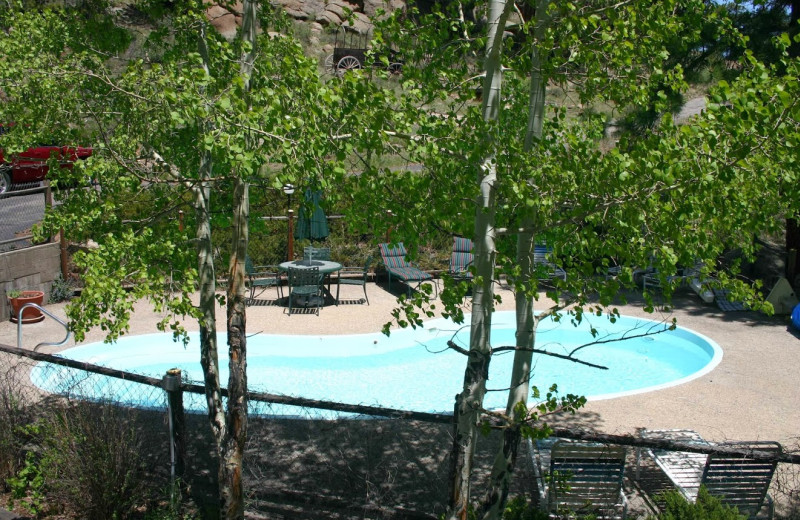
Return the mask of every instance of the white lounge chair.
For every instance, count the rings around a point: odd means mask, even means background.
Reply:
[[[539,499],[540,508],[548,512],[551,517],[559,517],[573,513],[580,515],[590,514],[600,518],[624,519],[627,511],[627,501],[623,492],[623,481],[626,453],[625,447],[620,446],[563,440],[547,439],[543,441],[529,442]]]
[[[766,504],[768,518],[772,518],[774,513],[773,502],[767,492],[773,476],[777,463],[734,455],[710,454],[652,449],[647,452],[680,492],[690,501],[695,501],[700,487],[704,485],[710,495],[718,497],[725,504],[737,507],[740,513],[754,520]],[[646,439],[672,440],[702,446],[714,446],[691,430],[643,430],[640,435]],[[782,449],[778,442],[753,441],[721,443],[715,446],[751,451],[780,453]]]

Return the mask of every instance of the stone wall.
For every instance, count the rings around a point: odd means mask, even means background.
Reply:
[[[52,283],[60,274],[61,265],[60,254],[60,245],[56,243],[50,243],[4,253],[0,253],[0,321],[7,321],[10,317],[9,303],[6,296],[6,292],[14,289],[25,290],[23,289],[40,290],[45,293],[45,303],[47,303]]]

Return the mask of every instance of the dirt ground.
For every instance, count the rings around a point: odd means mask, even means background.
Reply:
[[[306,419],[251,418],[245,468],[249,518],[308,518],[311,511],[316,518],[434,518],[442,512],[447,490],[448,453],[452,440],[451,426],[410,421],[371,419],[322,420],[311,410]],[[633,434],[640,428],[692,428],[711,441],[764,439],[780,441],[788,451],[797,451],[800,428],[800,387],[797,383],[797,367],[800,360],[800,332],[793,328],[786,316],[767,316],[753,312],[724,312],[712,303],[704,303],[688,288],[676,295],[674,309],[654,316],[645,313],[634,295],[620,310],[622,314],[657,319],[677,318],[678,324],[709,337],[723,348],[723,360],[711,373],[687,383],[662,390],[613,399],[589,402],[578,414],[553,421],[556,426],[608,434]],[[384,283],[367,285],[371,305],[362,304],[358,286],[344,295],[345,305],[324,307],[318,315],[288,315],[274,292],[264,293],[248,310],[248,331],[319,335],[375,332],[389,320],[400,288],[387,289]],[[215,500],[213,447],[205,415],[189,415],[189,468],[185,482],[197,508],[213,511]],[[792,517],[799,487],[795,468],[782,464],[774,485],[782,517]],[[497,434],[481,439],[476,453],[475,492],[481,493],[497,446]],[[631,501],[629,517],[646,516],[649,504],[634,480],[635,451],[630,450],[626,489]],[[24,327],[23,344],[30,349],[40,341],[63,337],[57,325],[49,321]],[[520,454],[513,492],[532,495],[531,465],[526,449]],[[160,316],[142,304],[136,308],[130,334],[152,333]],[[152,450],[164,458],[167,435],[165,416],[156,414],[149,422],[158,434]],[[0,324],[0,344],[16,345],[16,326],[5,321]],[[753,275],[767,276],[781,271],[782,263],[761,263],[750,268]],[[501,311],[514,309],[511,292],[501,288]],[[102,340],[102,330],[91,333],[86,342]],[[63,304],[49,306],[50,311],[63,316]],[[65,347],[44,347],[39,350],[53,353]]]

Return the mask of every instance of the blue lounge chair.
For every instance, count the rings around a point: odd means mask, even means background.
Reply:
[[[559,278],[566,281],[566,271],[550,261],[548,257],[552,252],[552,248],[545,245],[535,245],[534,250],[534,263],[537,269],[539,279],[544,280],[556,278]]]
[[[473,243],[471,239],[460,237],[454,237],[453,249],[451,254],[449,270],[449,274],[457,281],[464,280],[472,280],[473,274],[469,271],[469,267],[473,264],[474,259],[473,248]]]
[[[388,282],[390,287],[393,276],[406,284],[409,297],[412,289],[418,289],[421,284],[429,281],[433,283],[435,292],[434,297],[438,296],[438,289],[432,275],[421,270],[406,260],[406,256],[407,252],[402,242],[393,247],[387,243],[383,243],[379,245],[382,259],[388,274]]]

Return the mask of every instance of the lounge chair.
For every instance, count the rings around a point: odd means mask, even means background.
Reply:
[[[718,497],[725,504],[737,507],[740,513],[754,520],[766,504],[768,519],[774,516],[774,505],[767,491],[778,463],[733,455],[714,454],[708,455],[697,453],[652,449],[647,451],[659,467],[688,501],[695,501],[701,486],[705,487],[710,495]],[[664,439],[686,442],[693,444],[713,446],[691,430],[643,430],[640,435],[646,439]],[[726,442],[716,446],[749,451],[780,453],[783,449],[778,442],[754,441]]]
[[[550,261],[548,257],[552,252],[552,248],[545,245],[534,245],[534,263],[537,269],[539,279],[544,280],[556,278],[559,278],[565,281],[567,276],[566,271]]]
[[[366,303],[369,305],[369,300],[367,295],[366,286],[370,266],[373,259],[371,256],[366,259],[364,267],[344,267],[338,272],[337,284],[336,305],[339,305],[339,294],[341,285],[350,285],[361,286],[363,289]]]
[[[412,289],[418,289],[422,283],[429,281],[433,283],[435,292],[434,297],[438,294],[438,288],[434,280],[432,275],[421,270],[406,260],[406,256],[407,252],[402,242],[393,247],[387,243],[383,243],[379,245],[382,259],[388,274],[388,281],[390,288],[393,276],[406,284],[407,286],[408,295],[410,296]]]
[[[660,290],[663,288],[663,283],[672,284],[679,284],[684,283],[688,278],[682,274],[671,275],[664,277],[657,271],[652,270],[642,275],[642,287],[643,291],[648,291],[649,289]]]
[[[623,481],[626,453],[625,447],[604,444],[552,439],[529,442],[540,507],[552,517],[560,517],[566,514],[574,513],[580,516],[593,515],[597,518],[607,518],[624,519],[627,511],[627,501],[623,492]]]
[[[319,315],[319,310],[324,300],[322,293],[322,278],[317,266],[308,268],[301,268],[289,267],[287,272],[288,284],[288,312],[290,316],[292,312],[292,304],[295,296],[301,296],[305,299],[307,308],[311,304],[316,308],[315,314]]]
[[[450,259],[449,272],[452,278],[458,281],[463,280],[472,280],[473,274],[468,270],[474,260],[473,247],[473,243],[471,239],[460,237],[454,237],[453,247]]]
[[[280,298],[283,297],[280,271],[277,266],[270,265],[254,266],[248,254],[245,259],[245,272],[247,279],[247,283],[250,289],[250,294],[249,301],[252,302],[255,298],[257,288],[262,292],[267,289],[274,286]]]

